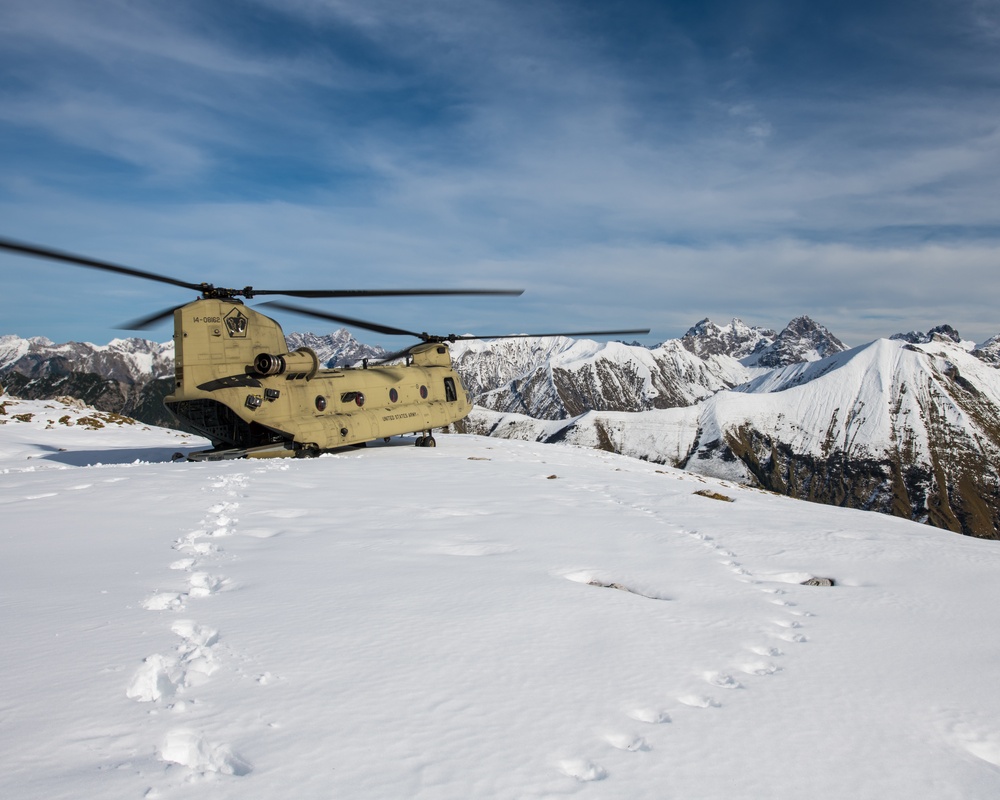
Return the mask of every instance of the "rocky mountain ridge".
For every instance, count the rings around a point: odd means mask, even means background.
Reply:
[[[704,358],[713,355],[727,355],[739,360],[753,355],[773,343],[778,335],[776,331],[759,327],[750,327],[736,317],[727,325],[719,326],[706,317],[690,328],[680,340],[683,346],[695,355]]]
[[[898,335],[849,350],[823,326],[799,316],[780,332],[747,326],[736,318],[723,327],[702,319],[682,337],[653,347],[557,338],[455,342],[452,346],[453,362],[478,407],[463,429],[496,436],[566,442],[607,449],[749,484],[801,498],[896,514],[973,535],[997,538],[1000,529],[1000,335],[976,346],[949,326]],[[120,340],[101,346],[0,337],[0,378],[11,393],[32,399],[71,394],[103,410],[127,414],[156,424],[171,424],[161,402],[172,386],[172,346],[138,339]],[[346,330],[325,335],[289,334],[288,348],[312,347],[326,366],[336,366],[378,356],[384,351],[359,343]]]

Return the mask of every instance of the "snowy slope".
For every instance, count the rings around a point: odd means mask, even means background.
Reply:
[[[593,446],[803,498],[902,515],[969,534],[998,537],[1000,525],[1000,371],[970,353],[962,343],[938,340],[919,345],[884,339],[825,358],[769,371],[734,389],[720,391],[692,408],[675,408],[631,414],[592,411],[557,425],[476,409],[465,428],[471,432],[503,437]]]
[[[961,432],[974,432],[977,423],[963,403],[963,395],[977,396],[994,405],[1000,405],[1000,372],[967,353],[960,345],[941,342],[908,346],[896,340],[883,339],[824,360],[795,365],[771,372],[735,392],[719,397],[713,416],[719,428],[750,418],[742,404],[749,401],[755,405],[753,417],[774,430],[777,436],[800,452],[823,457],[834,449],[862,457],[879,457],[896,451],[908,440],[921,456],[929,459],[935,424],[950,426]],[[740,397],[740,393],[757,396],[752,398]]]
[[[574,796],[597,798],[995,798],[1000,792],[1000,648],[994,635],[1000,601],[1000,549],[987,543],[893,518],[803,503],[598,451],[452,435],[431,451],[398,443],[304,461],[164,462],[178,434],[112,424],[99,429],[57,422],[81,412],[9,401],[0,430],[3,559],[0,563],[5,645],[0,654],[0,796],[14,798],[532,798]],[[834,587],[798,585],[811,576],[835,578]],[[694,494],[697,489],[721,493],[734,502]]]

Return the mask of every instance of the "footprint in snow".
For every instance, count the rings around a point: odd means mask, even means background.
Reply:
[[[687,706],[695,708],[718,708],[722,705],[712,697],[693,694],[686,694],[678,696],[678,701]]]
[[[781,668],[770,662],[762,660],[746,661],[740,665],[739,669],[748,675],[763,676],[772,675],[782,670]]]
[[[560,770],[564,775],[574,778],[579,781],[586,782],[601,780],[607,777],[607,771],[599,765],[585,759],[565,759],[560,761],[558,765]]]
[[[625,733],[612,733],[605,736],[605,740],[613,747],[622,751],[635,752],[649,751],[651,748],[643,737]]]
[[[738,689],[743,686],[734,678],[730,675],[724,673],[714,672],[709,672],[704,674],[704,680],[712,686],[725,689]]]
[[[792,631],[785,631],[780,633],[776,633],[775,636],[780,640],[791,643],[804,643],[808,642],[808,638],[804,634],[791,632]]]
[[[204,572],[196,572],[191,574],[189,581],[190,588],[188,593],[190,597],[197,598],[206,597],[216,593],[225,589],[229,583],[228,579]]]
[[[631,719],[648,724],[662,724],[671,722],[671,717],[666,711],[653,707],[641,707],[630,710],[626,713]]]
[[[196,542],[190,537],[175,541],[173,549],[183,552],[191,552],[201,556],[222,552],[222,548],[210,542]]]
[[[167,592],[163,593],[155,593],[143,600],[141,604],[144,609],[152,611],[178,610],[183,608],[186,595],[174,592]]]
[[[198,624],[190,620],[176,620],[171,627],[172,632],[179,636],[187,643],[192,643],[198,646],[206,647],[210,647],[217,643],[219,636],[218,631],[212,628]]]
[[[187,729],[176,729],[167,733],[159,751],[159,757],[164,762],[182,765],[200,773],[217,773],[236,776],[247,776],[253,769],[252,765],[233,751],[227,744],[211,744],[199,734]]]
[[[204,684],[218,668],[212,648],[219,640],[218,631],[190,620],[176,620],[170,629],[183,640],[176,648],[176,656],[157,654],[147,657],[134,674],[126,690],[126,696],[141,702],[171,702],[179,691]],[[174,706],[175,710],[183,711],[186,705],[179,703]]]

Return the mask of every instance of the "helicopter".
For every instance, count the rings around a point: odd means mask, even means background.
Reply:
[[[350,367],[322,368],[316,353],[306,346],[289,351],[280,323],[242,301],[268,295],[316,299],[403,296],[522,295],[521,289],[262,290],[251,287],[229,288],[193,282],[0,237],[0,250],[165,283],[199,293],[196,299],[123,324],[125,330],[143,329],[174,316],[175,371],[172,393],[163,399],[166,407],[185,427],[210,439],[212,449],[175,457],[196,461],[276,457],[308,457],[395,436],[416,435],[416,447],[436,447],[433,429],[443,429],[465,418],[473,410],[470,398],[451,362],[449,344],[462,340],[570,336],[645,335],[649,329],[494,335],[431,335],[307,308],[277,300],[262,303],[275,309],[384,334],[413,337],[420,341],[400,351]]]

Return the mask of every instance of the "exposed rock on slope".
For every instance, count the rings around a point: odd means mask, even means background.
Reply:
[[[14,371],[31,378],[67,375],[71,373],[91,373],[110,380],[130,383],[171,376],[173,369],[174,349],[172,341],[161,344],[138,338],[116,339],[106,345],[73,342],[62,344],[56,344],[42,337],[26,339],[10,335],[0,337],[0,372]]]
[[[979,359],[994,366],[1000,366],[1000,334],[989,339],[971,351]]]
[[[696,355],[703,358],[714,355],[725,355],[737,359],[743,359],[756,353],[773,343],[778,334],[773,330],[748,326],[739,319],[734,319],[727,325],[720,327],[707,318],[697,323],[688,330],[680,341],[685,348]]]
[[[593,409],[633,411],[691,405],[724,388],[746,381],[750,374],[737,360],[725,355],[712,355],[702,358],[690,352],[676,339],[652,349],[612,342],[602,344],[586,340],[555,340],[548,346],[545,339],[474,342],[474,348],[463,342],[453,346],[454,362],[476,403],[494,410],[516,412],[543,419],[565,419]],[[484,391],[491,384],[496,387],[501,380],[500,387]]]
[[[823,326],[808,317],[803,316],[792,320],[771,343],[743,361],[747,364],[761,367],[776,368],[803,362],[815,361],[846,350],[846,346]]]
[[[41,400],[62,397],[76,398],[101,411],[125,415],[149,424],[178,428],[177,420],[165,408],[163,400],[172,390],[173,378],[164,378],[131,383],[103,378],[96,373],[73,372],[57,375],[45,375],[33,378],[17,372],[8,372],[2,375],[3,388],[10,394],[24,399]]]
[[[124,414],[152,424],[163,425],[175,424],[174,420],[161,402],[172,386],[174,348],[172,341],[162,344],[138,338],[116,339],[106,345],[72,342],[58,345],[42,337],[24,339],[14,336],[0,336],[0,370],[5,388],[11,393],[27,399],[47,399],[60,396],[75,397],[102,411]]]
[[[308,347],[316,353],[321,365],[328,368],[341,367],[359,362],[366,358],[373,359],[386,355],[386,351],[382,348],[359,343],[346,329],[342,328],[323,336],[310,333],[290,333],[285,336],[290,352],[301,347]]]
[[[944,324],[935,327],[926,332],[914,331],[906,333],[898,333],[889,338],[896,340],[902,340],[912,344],[924,344],[929,343],[937,338],[956,343],[961,343],[961,338],[958,332],[951,325]]]

